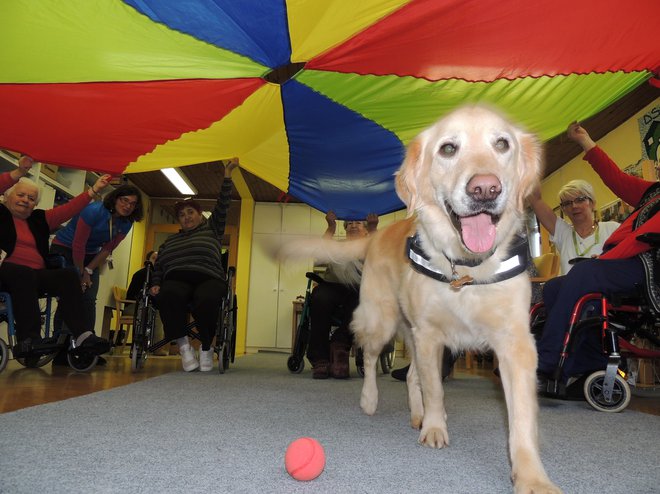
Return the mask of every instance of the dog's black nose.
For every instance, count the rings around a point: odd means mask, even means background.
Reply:
[[[485,175],[476,175],[472,177],[467,185],[467,194],[471,196],[474,200],[481,201],[490,201],[496,199],[502,191],[502,187],[498,178],[492,174]]]

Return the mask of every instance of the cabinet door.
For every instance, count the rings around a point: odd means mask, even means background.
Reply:
[[[311,269],[313,263],[296,261],[283,263],[280,267],[279,277],[278,298],[276,343],[276,347],[289,349],[291,346],[293,326],[293,302],[299,295],[304,296],[307,283],[307,279],[304,274]],[[286,236],[290,240],[294,236]]]
[[[278,233],[281,231],[282,217],[282,205],[277,203],[257,203],[255,206],[255,210],[253,228],[253,233]]]
[[[276,347],[278,316],[278,294],[279,264],[268,256],[261,246],[278,239],[279,235],[254,233],[251,259],[251,266],[250,283],[248,299],[247,333],[246,340],[247,347],[261,347],[272,348]]]
[[[285,204],[282,210],[282,234],[302,234],[306,235],[310,233],[310,207],[303,204]]]

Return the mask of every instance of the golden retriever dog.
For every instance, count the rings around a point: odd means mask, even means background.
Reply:
[[[365,375],[360,404],[365,414],[375,414],[379,395],[376,382],[378,356],[384,345],[399,332],[413,351],[407,382],[412,426],[420,429],[419,443],[436,449],[449,445],[443,389],[440,374],[444,346],[454,351],[491,348],[496,352],[508,411],[510,456],[515,493],[554,493],[561,492],[548,478],[540,460],[537,437],[536,346],[529,330],[530,282],[526,272],[527,244],[521,236],[525,198],[539,182],[543,149],[536,138],[483,105],[458,108],[421,133],[408,147],[406,157],[396,176],[396,191],[408,207],[409,217],[363,239],[345,242],[311,239],[283,247],[283,257],[314,257],[323,261],[342,263],[364,258],[359,304],[350,327],[364,352]]]

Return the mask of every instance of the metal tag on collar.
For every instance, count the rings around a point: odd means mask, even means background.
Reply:
[[[451,287],[457,290],[468,284],[470,284],[475,280],[471,276],[467,275],[461,276],[459,277],[458,273],[456,272],[454,263],[452,261],[451,265],[452,273],[452,281],[449,283]]]

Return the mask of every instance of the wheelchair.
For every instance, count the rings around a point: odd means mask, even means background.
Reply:
[[[30,368],[42,367],[51,362],[61,350],[68,348],[67,361],[70,367],[79,372],[87,372],[97,364],[98,355],[77,350],[75,340],[67,333],[51,334],[51,320],[53,296],[43,294],[42,300],[46,300],[40,309],[42,324],[41,336],[43,340],[39,345],[31,348],[29,355],[15,357],[15,360],[25,367]],[[14,320],[12,301],[10,293],[5,291],[0,291],[0,322],[7,322],[8,343],[0,337],[0,373],[6,368],[12,350],[17,343]],[[65,264],[62,256],[48,256],[47,263],[47,269],[63,268]]]
[[[134,315],[133,334],[133,340],[130,351],[131,369],[134,373],[143,367],[149,353],[152,353],[162,347],[169,344],[169,340],[165,338],[157,342],[153,342],[153,337],[157,312],[153,298],[150,293],[153,264],[149,261],[145,261],[145,267],[147,268],[145,282],[140,293]],[[228,267],[227,272],[227,289],[226,294],[221,303],[214,341],[213,349],[218,358],[218,365],[219,373],[223,374],[235,360],[237,303],[233,287],[233,281],[235,277],[235,267]],[[191,338],[200,340],[199,336],[195,329],[197,324],[193,321],[186,326],[186,334]]]
[[[310,303],[312,291],[312,281],[321,285],[324,281],[318,274],[311,272],[307,272],[305,276],[308,280],[304,300],[300,317],[297,327],[292,352],[287,361],[287,365],[289,372],[298,374],[302,372],[305,366],[304,360],[309,341],[311,330]],[[390,342],[383,350],[380,355],[380,364],[383,374],[389,374],[393,367],[395,356],[394,342]],[[355,364],[359,375],[364,378],[364,363],[363,352],[361,348],[355,348]],[[340,316],[336,315],[333,318],[333,328],[338,328],[341,324]]]
[[[627,407],[631,399],[631,385],[636,385],[632,365],[634,359],[660,359],[660,306],[651,294],[660,293],[655,272],[660,263],[660,234],[639,235],[638,240],[644,241],[653,246],[652,250],[641,255],[645,265],[652,267],[646,270],[647,276],[646,286],[638,286],[634,293],[625,293],[608,296],[602,293],[590,293],[583,296],[573,309],[571,319],[567,328],[557,367],[544,386],[541,394],[547,397],[563,399],[585,399],[594,409],[604,412],[621,412]],[[574,377],[572,382],[564,383],[562,379],[563,369],[581,334],[592,331],[599,331],[604,354],[608,357],[605,369]],[[542,302],[533,306],[530,313],[531,332],[538,338],[542,332],[545,321],[545,308]],[[639,340],[647,340],[659,348],[654,350],[639,347]],[[601,307],[589,315],[589,309],[595,303]]]

